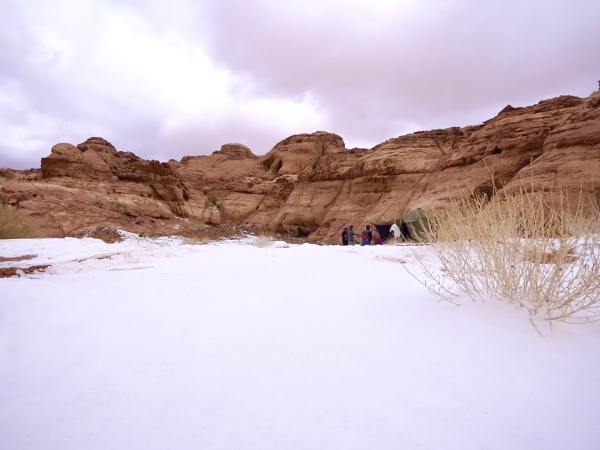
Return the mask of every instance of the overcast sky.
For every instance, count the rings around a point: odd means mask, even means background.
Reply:
[[[264,154],[288,135],[324,130],[342,135],[348,147],[371,147],[389,138],[420,130],[476,124],[493,117],[505,105],[524,106],[562,94],[587,96],[597,89],[600,76],[600,1],[476,0],[238,0],[0,0],[0,165],[15,168],[39,167],[39,159],[48,155],[52,146],[62,141],[77,144],[92,136],[102,136],[120,149],[163,161],[188,155],[209,154],[225,143],[240,142],[250,147],[255,154]]]

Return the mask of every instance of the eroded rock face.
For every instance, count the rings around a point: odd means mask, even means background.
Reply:
[[[118,152],[113,145],[101,138],[94,137],[76,146],[66,143],[54,145],[48,157],[41,160],[41,171],[33,182],[24,183],[17,179],[5,177],[0,193],[1,197],[33,219],[40,228],[42,235],[55,237],[62,236],[82,235],[89,230],[105,227],[117,228],[140,233],[160,232],[165,226],[167,233],[171,222],[176,221],[180,218],[220,222],[218,215],[205,213],[206,198],[203,194],[190,188],[170,164],[154,161],[147,161],[129,152]]]
[[[360,230],[365,224],[397,218],[418,207],[428,210],[443,207],[454,198],[475,193],[493,194],[522,188],[542,190],[550,197],[558,197],[566,192],[577,202],[582,192],[589,201],[597,201],[600,178],[600,91],[585,99],[563,96],[523,108],[506,107],[495,117],[480,125],[419,132],[391,139],[370,149],[347,149],[341,136],[325,132],[295,135],[281,141],[269,153],[259,157],[243,144],[226,144],[209,156],[188,156],[179,161],[146,161],[129,152],[121,152],[103,138],[92,138],[76,146],[64,143],[55,145],[48,157],[42,159],[41,171],[24,172],[0,169],[0,199],[45,224],[46,235],[76,235],[103,226],[138,232],[173,232],[184,223],[210,223],[262,228],[308,237],[313,241],[336,242],[341,229],[349,224]]]
[[[278,143],[271,151],[261,158],[259,162],[268,172],[262,176],[272,177],[274,178],[283,175],[299,175],[308,170],[323,156],[339,153],[345,151],[345,145],[343,139],[337,135],[320,131],[312,134],[304,134],[292,136]]]
[[[93,175],[93,170],[84,159],[81,150],[71,144],[65,143],[61,143],[52,147],[50,155],[46,158],[42,158],[41,165],[42,176],[45,178],[62,177],[64,176],[81,178]]]
[[[549,132],[543,144],[543,150],[539,158],[519,171],[506,188],[508,192],[523,188],[528,191],[532,190],[545,192],[549,201],[562,202],[573,209],[581,202],[600,202],[600,91],[596,91],[589,97],[580,101],[565,120]]]
[[[582,104],[583,100],[573,96],[564,96],[544,101],[532,106],[520,108],[506,107],[494,118],[487,121],[454,146],[452,150],[432,166],[427,191],[410,205],[411,209],[418,207],[425,209],[441,207],[451,198],[473,192],[492,193],[494,186],[499,189],[512,180],[523,168],[528,166],[542,155],[545,142],[551,131],[563,125],[578,107]]]

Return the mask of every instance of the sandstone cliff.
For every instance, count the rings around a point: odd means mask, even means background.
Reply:
[[[585,199],[598,200],[596,190],[600,182],[600,90],[586,98],[563,96],[521,108],[506,107],[495,117],[480,125],[420,132],[391,139],[370,149],[346,149],[343,139],[335,134],[320,132],[292,136],[280,142],[264,156],[257,156],[242,144],[227,144],[210,156],[188,156],[179,161],[146,161],[129,152],[118,151],[105,139],[91,138],[79,145],[57,144],[41,163],[41,170],[19,171],[0,169],[0,200],[39,220],[44,235],[81,235],[96,228],[113,227],[140,233],[176,233],[181,227],[220,223],[267,229],[307,237],[313,241],[336,242],[341,227],[353,224],[357,229],[368,223],[394,219],[418,207],[428,210],[441,207],[454,197],[480,192],[490,195],[497,189],[509,191],[521,188],[541,190],[552,196],[567,194],[576,202],[583,191]]]

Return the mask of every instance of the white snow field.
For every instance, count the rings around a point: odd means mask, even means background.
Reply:
[[[551,330],[540,317],[533,327],[526,312],[501,301],[475,302],[465,299],[460,307],[439,300],[407,273],[397,259],[418,270],[409,248],[400,246],[354,247],[274,244],[264,249],[250,244],[249,240],[189,246],[176,239],[152,241],[130,238],[114,245],[91,239],[0,240],[0,256],[39,255],[20,265],[52,264],[45,273],[0,279],[0,448],[4,450],[109,450],[200,449],[204,450],[389,449],[600,449],[600,324],[579,325],[555,324]]]

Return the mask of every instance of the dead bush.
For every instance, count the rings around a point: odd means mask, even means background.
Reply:
[[[272,233],[267,230],[261,230],[254,238],[254,243],[257,247],[262,248],[269,247],[272,243],[274,239],[273,233]]]
[[[30,238],[35,237],[35,233],[32,227],[25,218],[18,213],[12,206],[0,206],[0,239],[9,239]]]
[[[421,256],[419,260],[427,278],[424,284],[434,293],[452,302],[459,293],[466,293],[472,298],[493,298],[504,299],[529,311],[531,315],[545,314],[547,320],[579,323],[598,320],[600,312],[600,256],[599,245],[600,215],[597,205],[568,205],[549,202],[539,193],[519,192],[496,197],[490,202],[486,196],[473,196],[468,199],[451,203],[447,209],[429,215],[430,223],[424,238],[431,243],[431,249],[441,262],[444,269],[443,274],[426,265]]]

